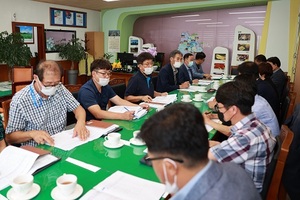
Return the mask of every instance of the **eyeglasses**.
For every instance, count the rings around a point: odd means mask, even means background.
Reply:
[[[94,71],[97,73],[101,74],[102,76],[106,76],[110,77],[112,75],[111,72],[111,71],[104,72],[100,71]]]
[[[145,160],[148,161],[159,160],[167,158],[177,162],[181,163],[185,162],[183,160],[174,158],[166,157],[158,157],[154,158],[146,157]]]
[[[214,107],[214,108],[216,112],[220,112],[220,109],[225,108],[227,107],[223,106],[219,107],[217,103]],[[232,106],[231,106],[228,108],[227,109],[223,114],[227,112]]]

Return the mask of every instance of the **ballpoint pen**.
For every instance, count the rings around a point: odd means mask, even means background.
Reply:
[[[128,108],[124,106],[124,109],[129,112],[131,112]],[[135,113],[134,115],[133,113],[134,117],[136,117]]]

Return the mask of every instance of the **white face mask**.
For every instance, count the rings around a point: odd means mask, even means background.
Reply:
[[[165,164],[163,162],[163,169],[165,181],[165,192],[171,194],[175,194],[179,189],[177,185],[177,175],[174,176],[174,182],[171,184],[168,180]],[[169,162],[173,164],[176,169],[177,167],[177,166],[175,162],[172,160],[167,158],[163,160]]]
[[[144,68],[144,72],[147,76],[148,75],[152,74],[153,70],[153,67],[147,67],[149,68]]]
[[[101,86],[105,86],[109,83],[110,79],[108,78],[99,78],[98,84]]]
[[[58,86],[52,86],[46,87],[42,84],[40,80],[38,79],[40,83],[41,86],[40,91],[41,92],[45,95],[47,96],[51,96],[54,95],[56,91]]]
[[[180,67],[182,64],[182,62],[180,62],[176,61],[174,64],[175,69],[176,68],[180,68]]]
[[[193,66],[193,61],[190,61],[188,65],[189,67]]]

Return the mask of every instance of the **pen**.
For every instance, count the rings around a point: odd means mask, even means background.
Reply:
[[[131,112],[128,108],[124,106],[124,109],[129,112]],[[135,116],[137,115],[133,114],[134,117],[137,117]]]

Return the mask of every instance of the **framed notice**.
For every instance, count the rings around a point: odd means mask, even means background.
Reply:
[[[27,26],[17,25],[16,28],[16,32],[19,32],[23,38],[24,39],[24,43],[27,44],[34,44],[34,27],[32,26]]]
[[[87,13],[85,12],[81,12],[77,11],[69,10],[54,8],[50,8],[50,24],[53,26],[62,26],[77,27],[86,28],[87,26]]]

